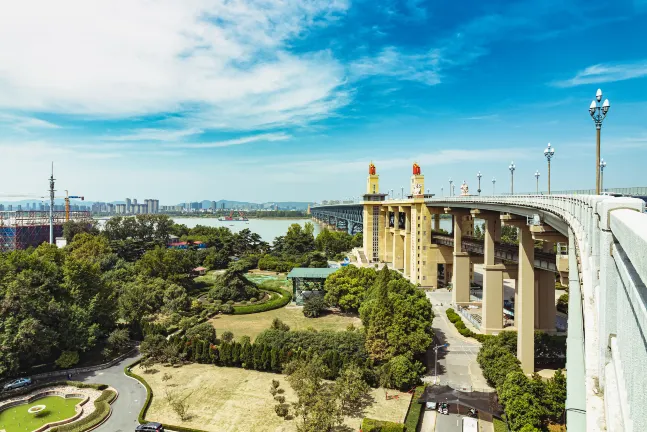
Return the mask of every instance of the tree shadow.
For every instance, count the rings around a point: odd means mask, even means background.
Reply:
[[[434,350],[434,346],[443,345],[447,343],[447,339],[445,333],[440,329],[434,327],[434,337],[433,344],[427,352],[427,374],[434,374],[436,371],[439,376],[444,374],[448,371],[445,366],[441,364],[441,360],[444,360],[447,352],[445,348],[438,349],[437,356]]]
[[[375,398],[369,393],[362,395],[359,401],[351,406],[347,407],[343,410],[343,415],[354,418],[362,418],[366,416],[366,410],[370,407],[375,403]]]

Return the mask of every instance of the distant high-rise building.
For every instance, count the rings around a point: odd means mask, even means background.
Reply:
[[[211,201],[211,203],[210,208],[215,211],[216,209],[217,211],[217,202],[215,201]]]
[[[0,211],[4,211],[4,205],[2,204],[0,204]]]
[[[13,205],[9,204],[8,207],[8,211],[13,211]]]
[[[137,205],[138,203],[138,202],[136,198],[133,198],[132,203],[133,205]]]
[[[17,207],[17,209],[18,211],[22,211],[22,206],[20,203]]]
[[[126,198],[125,201],[125,213],[130,213],[131,211],[131,207],[132,203],[130,198]]]

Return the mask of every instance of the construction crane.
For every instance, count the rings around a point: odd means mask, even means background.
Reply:
[[[65,190],[66,194],[65,199],[64,197],[65,203],[65,222],[69,221],[70,211],[70,199],[80,199],[84,202],[84,196],[69,196],[68,194],[68,190]]]

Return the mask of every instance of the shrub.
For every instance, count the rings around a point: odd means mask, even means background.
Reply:
[[[185,336],[190,340],[201,340],[206,341],[213,344],[216,340],[216,330],[210,323],[206,322],[197,325],[186,330]]]
[[[405,418],[405,426],[407,431],[416,431],[423,411],[424,406],[424,402],[420,401],[420,399],[425,389],[424,385],[416,387],[407,414]]]
[[[222,341],[227,342],[225,343],[230,343],[232,342],[234,338],[234,334],[230,331],[226,331],[222,333],[221,337]]]
[[[568,309],[569,295],[570,294],[566,293],[560,296],[557,302],[556,306],[557,310],[565,314],[568,314]]]
[[[270,328],[282,331],[289,331],[290,327],[278,318],[274,318],[273,320]]]
[[[280,294],[280,296],[265,302],[251,305],[240,306],[236,306],[232,309],[234,314],[246,314],[263,312],[283,307],[291,301],[292,297],[292,293],[281,288],[270,287],[264,284],[263,287],[264,290],[271,291]]]
[[[249,302],[254,303],[258,301],[258,299],[253,297],[249,300]]]
[[[317,295],[313,295],[304,301],[303,312],[304,316],[310,318],[314,318],[319,317],[326,308],[326,304],[323,296]]]
[[[275,400],[281,404],[283,404],[285,401],[285,396],[281,395],[276,395],[274,398]]]
[[[363,418],[361,426],[361,432],[404,432],[405,430],[405,426],[404,424],[397,423],[372,419],[368,418]],[[407,432],[410,428],[406,428]],[[410,430],[415,431],[415,428]]]
[[[233,305],[235,303],[234,300],[228,300],[226,303],[226,304],[231,305]]]
[[[392,358],[380,368],[380,384],[385,387],[403,390],[407,390],[419,382],[421,376],[424,372],[424,365],[417,361],[412,361],[407,357],[403,355],[399,355]]]
[[[278,416],[284,418],[288,415],[289,411],[289,407],[287,404],[281,403],[275,406],[275,411]]]
[[[79,362],[79,355],[77,351],[63,351],[59,358],[55,362],[58,367],[62,369],[66,369],[70,368],[75,365]]]
[[[235,313],[235,309],[232,305],[228,304],[224,304],[219,307],[220,312],[224,314],[231,314]]]
[[[110,403],[112,403],[117,396],[116,392],[109,390],[104,390],[100,396],[94,401],[95,409],[91,414],[77,422],[71,424],[58,426],[51,429],[51,432],[83,432],[93,428],[103,421],[110,412]]]

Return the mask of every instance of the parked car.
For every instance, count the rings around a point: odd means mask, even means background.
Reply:
[[[165,430],[162,424],[157,422],[151,422],[137,426],[138,427],[134,430],[137,432],[165,432]]]
[[[20,378],[18,379],[13,381],[7,384],[2,388],[6,391],[7,391],[27,386],[31,384],[32,384],[32,380],[29,378]]]
[[[437,408],[437,403],[434,401],[430,401],[426,402],[426,410],[430,410],[435,411]]]

